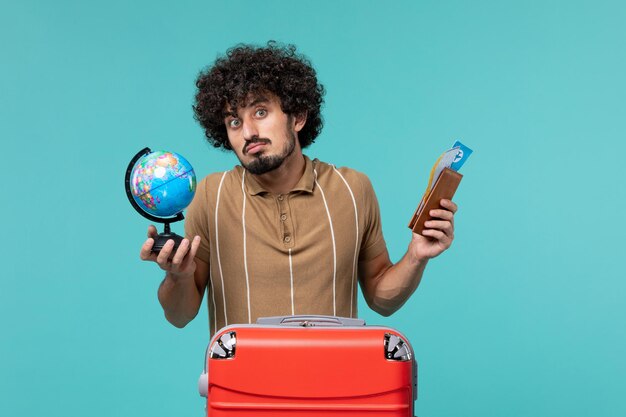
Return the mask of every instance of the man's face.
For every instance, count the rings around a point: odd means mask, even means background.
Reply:
[[[293,154],[294,150],[300,149],[296,134],[304,125],[304,121],[284,113],[281,108],[279,99],[270,93],[253,96],[246,106],[237,108],[236,114],[231,108],[227,108],[227,116],[224,120],[230,144],[242,165],[253,174],[260,175],[271,171],[281,166],[286,159]]]

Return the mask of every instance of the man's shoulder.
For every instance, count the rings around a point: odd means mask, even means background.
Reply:
[[[332,181],[348,182],[348,185],[358,186],[359,189],[370,184],[370,180],[366,174],[356,169],[345,166],[337,166],[331,163],[321,161],[318,159],[313,159],[314,165],[318,178],[325,179]]]
[[[237,166],[230,170],[211,173],[205,176],[198,184],[198,189],[205,189],[214,193],[221,187],[228,186],[239,183],[241,178],[241,174],[237,168]]]

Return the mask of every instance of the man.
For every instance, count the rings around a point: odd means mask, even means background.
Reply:
[[[155,262],[167,273],[157,293],[167,320],[181,328],[197,315],[206,288],[210,320],[211,333],[228,324],[253,322],[260,316],[307,314],[356,316],[356,287],[359,282],[368,305],[382,315],[390,315],[404,304],[420,283],[427,261],[447,249],[453,240],[455,204],[447,200],[441,200],[441,209],[433,210],[422,235],[413,234],[406,255],[395,265],[390,260],[382,234],[378,204],[370,182],[365,175],[348,168],[338,168],[303,155],[302,149],[311,144],[321,131],[322,123],[320,112],[324,91],[307,59],[296,53],[294,46],[282,47],[270,41],[266,47],[239,46],[230,50],[198,78],[195,113],[211,145],[234,151],[241,164],[230,171],[209,175],[198,184],[196,195],[188,209],[185,224],[186,237],[174,254],[172,240],[157,255],[150,253],[156,229],[151,225],[140,255],[141,259]]]

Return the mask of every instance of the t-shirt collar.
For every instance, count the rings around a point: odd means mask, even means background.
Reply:
[[[303,155],[305,160],[305,169],[303,174],[291,191],[291,192],[300,191],[311,193],[313,192],[315,181],[315,177],[314,170],[317,160],[311,160],[305,155]],[[256,195],[269,192],[261,185],[253,175],[246,171],[245,184],[245,189],[249,195]]]

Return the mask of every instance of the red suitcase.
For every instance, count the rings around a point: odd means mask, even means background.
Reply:
[[[223,328],[214,335],[207,349],[204,372],[199,381],[200,394],[207,397],[206,409],[208,417],[270,416],[275,417],[300,416],[357,416],[382,417],[413,416],[413,404],[417,395],[417,365],[411,348],[405,336],[390,328],[377,326],[366,326],[363,320],[326,316],[285,316],[259,319],[255,325],[234,325]]]

